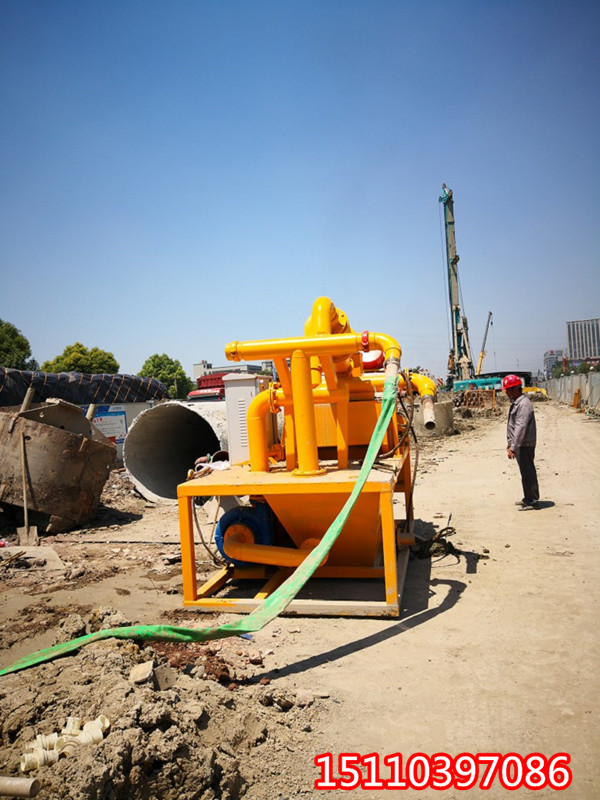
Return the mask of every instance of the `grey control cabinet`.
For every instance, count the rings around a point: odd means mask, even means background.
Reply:
[[[249,443],[247,421],[248,408],[254,396],[268,388],[270,377],[253,374],[239,373],[232,373],[224,376],[227,423],[230,462],[235,465],[249,460]],[[277,432],[276,415],[268,413],[266,423],[268,431],[268,442],[271,446],[276,440]]]

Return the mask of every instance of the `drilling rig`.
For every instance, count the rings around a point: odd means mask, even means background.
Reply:
[[[448,368],[447,387],[452,388],[455,380],[468,380],[474,377],[474,369],[469,341],[467,317],[462,314],[459,297],[458,265],[459,257],[456,251],[455,230],[453,203],[453,192],[443,184],[442,189],[442,195],[438,198],[444,207],[444,213],[446,252],[450,309],[451,310],[452,342],[448,362]]]

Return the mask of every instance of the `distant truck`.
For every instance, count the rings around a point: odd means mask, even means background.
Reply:
[[[223,378],[229,372],[217,372],[203,375],[196,379],[197,389],[191,391],[187,396],[187,401],[197,401],[224,400],[225,394],[225,386]]]

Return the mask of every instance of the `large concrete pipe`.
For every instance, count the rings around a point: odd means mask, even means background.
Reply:
[[[124,464],[131,480],[145,498],[159,502],[172,501],[177,499],[177,486],[186,480],[188,470],[193,468],[197,457],[228,449],[225,405],[225,401],[199,402],[186,402],[173,400],[159,403],[138,415],[131,426],[124,443]]]

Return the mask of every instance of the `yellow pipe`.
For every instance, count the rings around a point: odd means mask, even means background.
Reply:
[[[242,524],[235,524],[226,529],[223,541],[223,548],[227,556],[234,560],[285,567],[297,567],[302,563],[310,551],[321,541],[316,538],[306,539],[301,545],[299,549],[269,545],[263,545],[255,544],[252,532]],[[321,562],[321,566],[326,563],[328,556],[327,554]]]
[[[324,474],[325,470],[319,467],[317,447],[316,425],[311,380],[310,362],[305,352],[299,349],[293,352],[291,356],[291,375],[295,425],[295,433],[298,465],[293,474],[300,476],[311,476]]]
[[[268,443],[266,425],[266,413],[271,410],[272,402],[272,395],[271,390],[266,390],[257,394],[249,404],[247,414],[247,421],[250,467],[252,471],[269,472],[268,452]]]
[[[391,337],[381,333],[371,332],[364,332],[364,334],[351,333],[326,335],[315,337],[296,337],[292,338],[242,342],[235,341],[227,345],[225,349],[225,355],[228,360],[237,361],[246,360],[250,361],[283,358],[290,358],[294,351],[299,350],[308,356],[317,355],[346,356],[369,349],[380,349],[384,351],[386,360],[392,358],[400,360],[401,354],[400,345]]]
[[[348,400],[348,394],[347,387],[343,386],[331,392],[326,385],[321,385],[312,389],[312,397],[315,404],[341,403]],[[275,394],[275,407],[286,409],[294,405],[293,399],[285,396],[281,390],[277,390]]]
[[[282,388],[265,390],[254,397],[248,407],[247,416],[250,467],[252,471],[269,471],[267,430],[266,423],[266,413],[271,412],[276,412],[280,409],[285,409],[287,415],[292,413],[294,409],[294,400],[283,392]],[[348,389],[347,385],[331,391],[324,385],[312,389],[312,402],[316,404],[344,404],[348,402]],[[346,427],[341,429],[339,433],[345,443],[347,439],[347,422]],[[343,424],[344,416],[347,420],[347,412],[342,411],[338,425]],[[293,426],[293,417],[291,422]]]
[[[428,396],[435,397],[437,394],[437,387],[434,381],[426,376],[418,373],[410,373],[410,380],[411,384],[417,391],[421,398]]]
[[[413,389],[418,393],[420,397],[428,396],[435,397],[437,394],[437,387],[434,381],[427,377],[418,373],[410,373],[410,382]],[[364,373],[362,380],[367,381],[374,389],[382,391],[384,383],[384,377],[383,373]],[[399,375],[398,384],[400,389],[406,389],[406,383],[403,377]],[[356,394],[361,393],[360,387],[357,387]],[[351,387],[351,395],[354,393]]]

